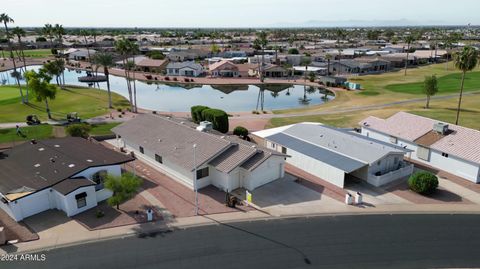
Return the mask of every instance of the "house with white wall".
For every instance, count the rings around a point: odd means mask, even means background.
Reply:
[[[358,179],[366,181],[375,186],[380,186],[408,176],[413,172],[413,165],[403,162],[403,156],[408,150],[390,144],[365,137],[355,132],[323,125],[319,123],[302,123],[254,132],[253,135],[262,139],[266,147],[281,152],[290,156],[286,162],[306,172],[329,182],[339,187],[344,187],[346,182],[351,179]]]
[[[167,74],[167,75],[172,76],[180,76],[193,77],[197,77],[203,74],[204,72],[203,66],[201,64],[193,62],[194,61],[188,61],[186,62],[171,62],[166,66]]]
[[[72,216],[94,207],[100,202],[110,197],[112,192],[104,188],[103,183],[107,175],[121,176],[121,165],[134,159],[130,156],[121,154],[81,138],[68,137],[62,138],[27,142],[16,146],[0,153],[0,208],[15,220],[20,221],[28,217],[50,209],[56,209],[64,211],[67,216]]]
[[[286,155],[231,136],[221,134],[211,129],[211,125],[205,122],[202,126],[180,119],[150,114],[142,114],[112,129],[117,136],[116,146],[133,153],[137,158],[150,164],[157,169],[190,188],[203,188],[211,184],[224,191],[229,192],[238,188],[243,188],[251,190],[284,176],[284,164]]]
[[[407,159],[421,163],[450,173],[476,183],[480,183],[480,131],[452,124],[447,123],[424,117],[404,112],[399,112],[386,119],[383,119],[371,116],[363,120],[359,123],[362,128],[361,134],[366,136],[406,148],[412,151],[406,155]]]

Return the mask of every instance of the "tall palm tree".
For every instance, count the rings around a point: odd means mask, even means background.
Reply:
[[[50,42],[50,47],[53,54],[54,51],[54,46],[53,42],[54,34],[54,29],[52,25],[50,24],[45,24],[42,30],[43,35],[47,37],[48,38]]]
[[[405,37],[405,43],[407,43],[407,50],[405,62],[404,74],[406,77],[407,73],[408,63],[408,59],[410,51],[411,45],[415,40],[415,38],[413,34],[410,34]]]
[[[127,89],[129,94],[129,98],[131,111],[134,111],[134,107],[133,109],[134,104],[133,100],[132,89],[130,82],[130,75],[128,65],[128,59],[130,50],[130,46],[129,42],[131,42],[130,40],[123,38],[122,38],[115,43],[115,48],[118,53],[122,56],[122,61],[124,69],[126,81],[127,83]]]
[[[18,72],[17,74],[17,69],[15,59],[13,52],[13,48],[12,44],[10,40],[10,35],[8,27],[9,22],[10,23],[14,23],[14,20],[5,13],[1,13],[3,14],[0,14],[0,23],[3,23],[4,25],[6,36],[8,40],[8,44],[10,52],[10,57],[12,61],[13,65],[13,73],[18,85],[20,93],[21,99],[22,104],[26,103],[25,102],[22,89],[20,82],[20,78]]]
[[[109,67],[113,66],[114,64],[113,58],[112,54],[108,53],[96,53],[94,57],[94,62],[99,65],[103,66],[104,72],[104,74],[106,78],[108,95],[109,100],[108,101],[109,108],[113,108],[112,103],[110,87],[109,76]]]
[[[16,28],[13,28],[11,33],[15,36],[17,37],[18,44],[20,53],[24,66],[25,72],[26,70],[26,62],[24,53],[24,49],[22,41],[22,37],[25,37],[26,33],[23,29],[19,27],[14,27]]]
[[[330,64],[332,57],[332,55],[331,54],[327,54],[326,53],[325,58],[327,61],[327,76],[331,75],[330,74]]]
[[[60,49],[62,52],[61,56],[64,60],[65,62],[65,58],[63,53],[64,49],[63,42],[63,36],[65,35],[65,31],[62,25],[58,24],[55,24],[54,28],[53,26],[53,31],[55,36],[60,44]],[[63,83],[61,84],[65,85],[64,70],[62,72],[62,77]]]
[[[84,38],[85,45],[87,50],[88,60],[89,64],[91,61],[91,57],[88,44],[87,38],[90,34],[88,30],[81,30],[80,33]]]
[[[458,125],[460,110],[461,105],[464,86],[465,75],[469,71],[473,70],[476,66],[478,62],[478,53],[476,49],[470,46],[465,46],[463,50],[454,54],[454,66],[458,69],[462,71],[461,85],[460,90],[455,124]]]
[[[266,48],[268,44],[267,33],[264,31],[262,31],[257,33],[257,37],[255,41],[257,45],[258,45],[261,47],[262,51],[262,64],[260,70],[259,69],[260,74],[260,78],[261,82],[264,82],[263,71],[265,63],[264,55],[265,53],[265,48]]]

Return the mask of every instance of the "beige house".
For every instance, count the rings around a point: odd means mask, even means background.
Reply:
[[[240,77],[240,74],[238,66],[237,66],[233,63],[227,60],[221,60],[221,61],[214,63],[209,66],[209,71],[211,76],[214,77]]]

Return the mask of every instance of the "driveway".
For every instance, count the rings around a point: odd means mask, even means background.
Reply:
[[[298,179],[290,174],[286,173],[284,177],[260,187],[252,191],[252,202],[258,207],[272,215],[279,215],[287,213],[285,212],[293,213],[308,210],[311,208],[325,208],[333,206],[343,206],[342,203],[328,196],[324,193],[319,192],[305,186],[294,181]]]

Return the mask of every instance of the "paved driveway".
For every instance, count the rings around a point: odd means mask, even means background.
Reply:
[[[273,215],[278,215],[282,212],[289,211],[296,211],[313,207],[317,208],[342,205],[342,203],[320,192],[308,188],[301,184],[295,182],[295,177],[287,173],[284,178],[279,179],[256,189],[252,193],[252,202],[263,210]]]

